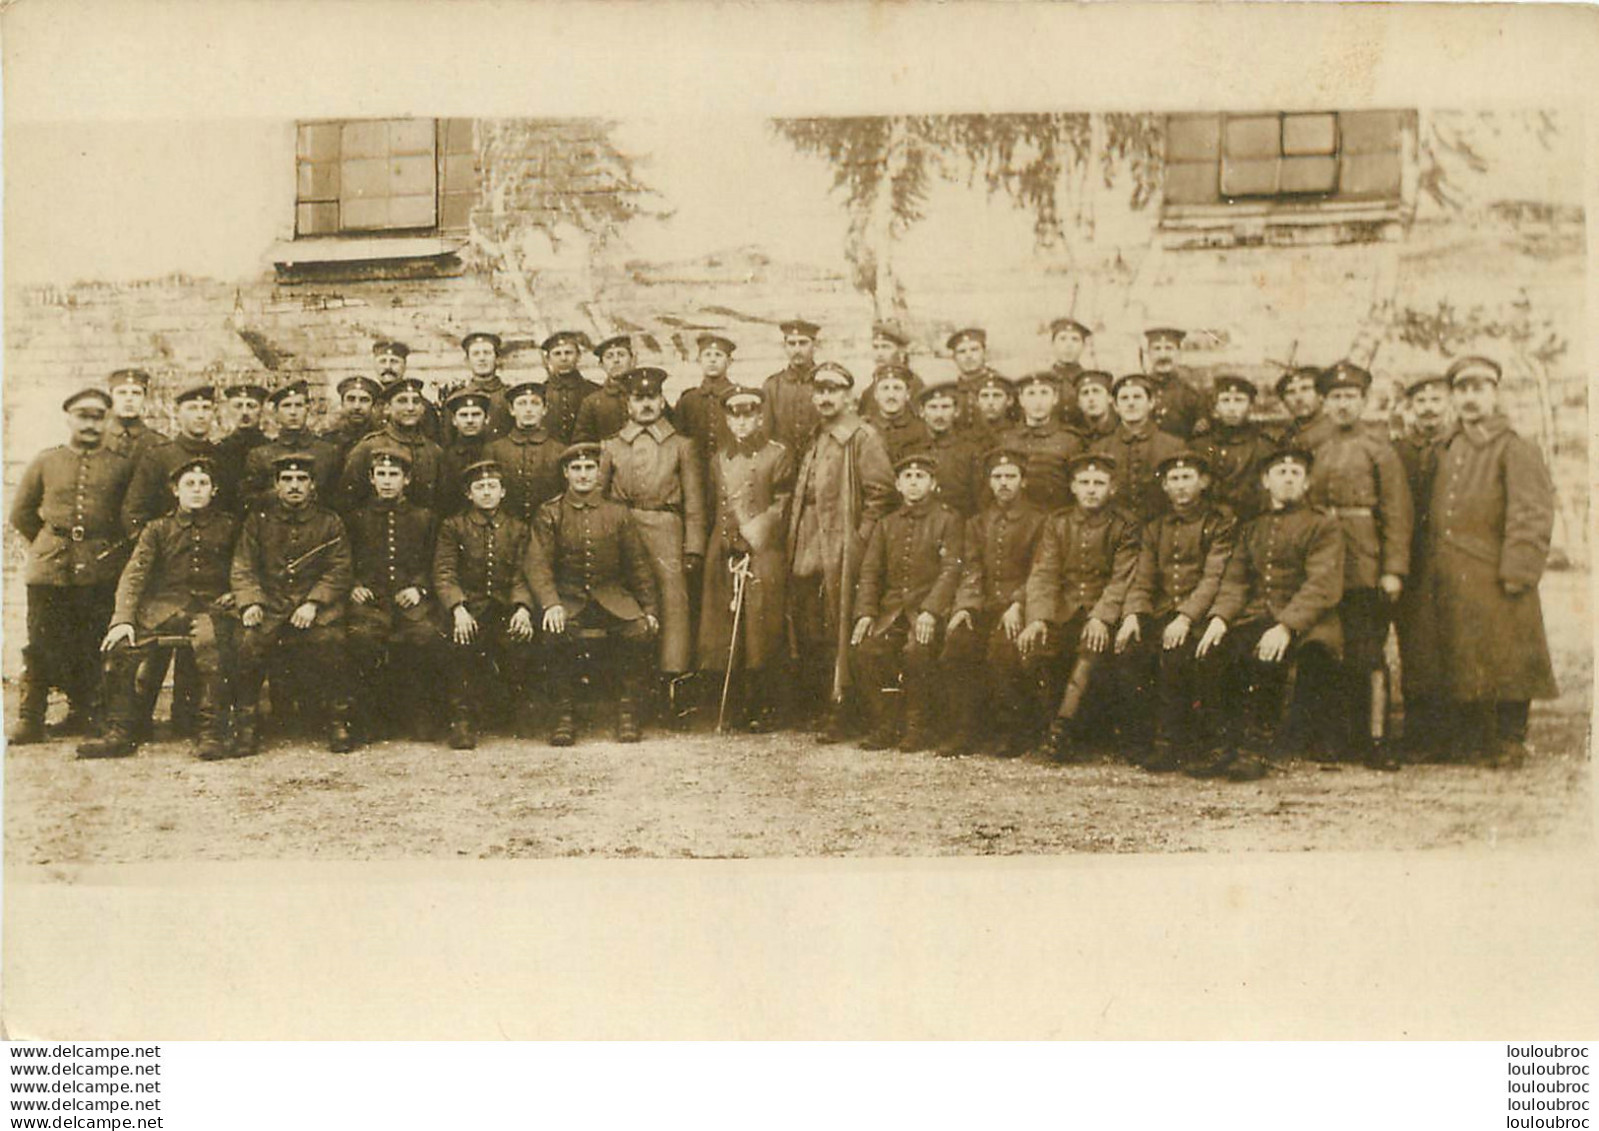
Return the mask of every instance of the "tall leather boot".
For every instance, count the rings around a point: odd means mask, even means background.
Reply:
[[[247,706],[240,704],[235,711],[232,741],[228,743],[216,742],[204,742],[196,755],[203,760],[211,761],[254,756],[259,752],[258,711],[256,703],[252,702]]]
[[[19,688],[19,709],[17,723],[8,736],[8,742],[13,745],[25,745],[43,742],[46,738],[45,719],[48,703],[48,686],[43,678],[25,665]]]
[[[330,724],[328,748],[332,753],[349,753],[356,747],[350,724],[351,704],[347,695],[339,695],[330,702]]]
[[[637,717],[637,705],[644,667],[638,656],[638,649],[624,645],[623,652],[624,669],[620,679],[618,707],[617,740],[623,743],[638,743],[642,737]]]
[[[450,705],[450,721],[447,743],[451,749],[460,750],[474,749],[478,743],[474,724],[475,706],[468,682],[470,677],[466,670],[458,671],[451,684]]]
[[[136,716],[135,685],[138,656],[129,649],[120,649],[107,657],[105,665],[105,681],[107,708],[107,728],[103,737],[89,739],[77,747],[77,756],[86,759],[127,757],[135,752],[138,742],[131,729]]]
[[[550,673],[550,682],[554,720],[550,738],[550,745],[560,747],[569,747],[575,744],[577,736],[577,727],[575,715],[576,678],[572,668],[576,658],[565,656],[557,660]]]

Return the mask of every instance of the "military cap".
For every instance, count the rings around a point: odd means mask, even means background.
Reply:
[[[663,369],[647,366],[630,369],[623,377],[630,397],[652,397],[661,395],[664,383],[668,379],[668,375]]]
[[[986,347],[987,339],[986,331],[976,327],[968,327],[957,330],[946,339],[946,348],[952,351],[963,341],[969,339],[974,340]]]
[[[175,484],[184,474],[192,470],[201,470],[214,480],[216,476],[215,463],[211,457],[206,455],[196,455],[182,461],[169,472],[169,481]]]
[[[505,391],[505,397],[507,404],[513,405],[521,396],[531,393],[537,395],[541,401],[545,400],[546,394],[546,388],[543,383],[536,381],[525,381],[509,387]]]
[[[281,454],[271,460],[275,475],[287,470],[314,472],[316,464],[316,458],[313,453],[302,451]]]
[[[462,483],[463,489],[469,487],[477,481],[488,478],[503,479],[503,470],[499,461],[492,459],[483,459],[467,465],[462,472]]]
[[[1117,462],[1114,456],[1107,453],[1089,451],[1080,453],[1074,456],[1069,460],[1067,465],[1069,474],[1073,476],[1085,469],[1096,469],[1113,474],[1117,466]]]
[[[412,460],[409,454],[403,447],[386,445],[375,448],[371,454],[371,467],[378,467],[382,466],[395,467],[408,471],[412,465]]]
[[[873,372],[873,382],[879,382],[887,378],[897,379],[908,386],[912,383],[913,373],[905,366],[894,364],[884,364],[875,368]]]
[[[1502,378],[1502,368],[1498,363],[1488,358],[1479,356],[1468,356],[1456,360],[1446,371],[1445,376],[1452,387],[1465,380],[1472,379],[1486,380],[1498,385]]]
[[[985,472],[992,472],[996,467],[1008,465],[1016,467],[1018,471],[1025,473],[1027,462],[1027,457],[1025,453],[1017,449],[1004,447],[995,447],[984,454],[983,461]]]
[[[302,379],[293,381],[281,386],[269,394],[268,401],[275,406],[288,397],[296,394],[309,398],[309,387],[308,382]]]
[[[408,358],[411,349],[404,343],[397,340],[379,340],[373,343],[372,352],[374,356],[382,356],[391,354],[401,358]]]
[[[1156,468],[1156,475],[1161,478],[1169,471],[1177,469],[1190,469],[1208,474],[1210,470],[1209,461],[1201,454],[1194,451],[1185,449],[1169,456],[1159,462]]]
[[[182,389],[173,399],[174,404],[181,404],[188,401],[201,399],[215,401],[215,390],[211,384],[199,384]]]
[[[881,339],[889,341],[901,348],[907,348],[910,343],[909,337],[895,326],[885,322],[875,322],[872,329],[872,340]]]
[[[904,454],[894,463],[893,468],[896,475],[902,471],[913,468],[920,468],[933,475],[937,475],[938,467],[938,458],[930,452],[921,450],[914,450]]]
[[[1213,391],[1216,395],[1226,391],[1240,392],[1247,396],[1252,400],[1257,396],[1258,390],[1254,382],[1241,376],[1230,374],[1220,374],[1213,379]]]
[[[916,396],[916,402],[924,406],[931,399],[935,397],[946,397],[954,400],[958,399],[958,391],[954,383],[943,383],[925,386]]]
[[[814,339],[818,337],[821,328],[818,324],[802,318],[792,318],[779,323],[779,327],[784,335],[794,334]]]
[[[246,381],[233,383],[226,386],[221,390],[224,397],[228,399],[249,398],[265,403],[270,395],[270,390],[260,384]]]
[[[1118,395],[1121,389],[1129,384],[1137,384],[1141,386],[1152,396],[1154,392],[1154,382],[1147,374],[1139,373],[1130,373],[1116,379],[1112,386],[1112,396]]]
[[[1059,380],[1052,371],[1038,371],[1026,375],[1016,381],[1015,389],[1018,394],[1026,388],[1037,385],[1045,386],[1059,392]]]
[[[106,391],[96,388],[84,388],[68,396],[62,403],[63,411],[70,412],[76,405],[85,400],[92,400],[97,401],[103,411],[109,411],[112,403],[110,395]]]
[[[1356,388],[1363,393],[1368,390],[1372,382],[1372,376],[1369,371],[1348,361],[1339,361],[1322,372],[1318,385],[1318,391],[1324,396],[1335,388]]]
[[[488,341],[498,353],[502,347],[502,341],[499,335],[485,331],[471,331],[461,339],[461,347],[465,352],[473,342],[480,340]]]
[[[1092,336],[1092,331],[1081,322],[1069,317],[1063,317],[1052,320],[1049,325],[1049,331],[1051,338],[1068,329],[1077,332],[1082,338],[1086,339]]]
[[[448,412],[453,413],[461,408],[475,406],[480,408],[486,413],[490,411],[492,404],[490,397],[485,393],[463,388],[451,393],[445,402],[445,406]]]
[[[1311,452],[1305,448],[1293,446],[1279,448],[1268,454],[1261,464],[1262,473],[1279,463],[1290,461],[1299,463],[1308,472],[1311,468],[1314,461]]]
[[[382,386],[379,395],[379,399],[385,402],[392,400],[398,394],[404,392],[414,392],[421,395],[424,389],[423,381],[419,378],[414,376],[405,376],[397,379]]]
[[[1169,340],[1180,346],[1187,335],[1184,330],[1167,326],[1151,327],[1143,332],[1145,337],[1151,343],[1162,340]]]
[[[603,449],[601,444],[594,442],[581,442],[569,445],[561,453],[558,460],[559,466],[565,468],[571,461],[582,458],[599,461]]]
[[[1080,391],[1085,384],[1098,384],[1108,391],[1112,390],[1115,384],[1115,379],[1111,373],[1099,370],[1086,370],[1076,376],[1076,387]]]
[[[1446,374],[1438,373],[1433,373],[1415,379],[1406,384],[1405,389],[1406,395],[1412,397],[1423,388],[1429,385],[1436,384],[1448,385],[1450,379]]]
[[[570,343],[580,351],[584,350],[588,345],[587,335],[580,331],[572,330],[558,330],[551,334],[541,343],[540,347],[543,351],[548,352],[565,343]]]
[[[1319,388],[1321,370],[1313,366],[1298,366],[1285,371],[1274,384],[1274,389],[1279,397],[1283,396],[1289,383],[1299,378],[1308,378]]]
[[[826,384],[846,388],[853,388],[855,381],[853,374],[847,369],[838,363],[829,361],[822,363],[815,368],[810,376],[811,384]]]
[[[375,398],[381,393],[382,387],[376,380],[363,374],[357,374],[345,378],[337,383],[336,390],[341,398],[353,389],[364,388]]]
[[[976,388],[979,392],[985,389],[994,388],[1002,390],[1010,397],[1014,397],[1016,391],[1013,382],[1009,379],[997,373],[991,373],[986,375]]]
[[[131,385],[147,389],[151,381],[151,376],[147,371],[137,368],[124,368],[116,370],[111,373],[107,383],[107,388],[114,389]]]
[[[736,344],[729,338],[720,334],[707,332],[699,334],[696,340],[698,349],[703,350],[709,347],[715,347],[730,355],[736,351]]]
[[[620,334],[609,337],[594,346],[592,352],[597,357],[602,357],[607,350],[614,347],[621,347],[633,353],[633,343],[630,335]]]
[[[728,412],[737,414],[752,411],[764,405],[766,397],[763,388],[736,386],[722,395],[723,406]]]

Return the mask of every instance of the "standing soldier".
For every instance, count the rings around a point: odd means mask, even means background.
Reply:
[[[1118,379],[1113,386],[1113,402],[1119,423],[1115,431],[1095,442],[1091,450],[1113,457],[1116,492],[1119,504],[1143,523],[1164,510],[1166,500],[1155,471],[1162,461],[1186,449],[1184,443],[1174,435],[1156,428],[1151,419],[1154,391],[1152,380],[1144,374],[1128,374]]]
[[[147,450],[132,467],[132,478],[122,502],[122,523],[134,538],[147,522],[172,508],[175,501],[170,489],[171,473],[184,462],[197,457],[217,458],[218,448],[209,438],[214,418],[214,393],[210,385],[200,385],[181,390],[174,399],[178,432],[176,436]],[[239,485],[226,479],[224,467],[217,466],[217,504],[226,508],[231,506]]]
[[[263,408],[270,393],[263,385],[250,381],[239,381],[227,386],[221,391],[233,423],[231,431],[215,444],[215,487],[225,483],[237,485],[244,483],[250,452],[270,441],[259,426]],[[242,500],[242,492],[236,492],[232,502],[236,511]]]
[[[1012,735],[1019,754],[1034,711],[1016,642],[1024,626],[1026,579],[1046,517],[1025,495],[1026,454],[1001,449],[990,452],[985,460],[991,503],[966,521],[961,577],[941,659],[945,692],[953,708],[954,724],[941,751],[954,757],[969,754],[978,747],[981,733],[1003,743]],[[981,726],[978,718],[985,705],[992,714]]]
[[[882,437],[892,459],[897,460],[913,448],[922,446],[925,433],[922,424],[910,404],[912,374],[906,368],[896,367],[879,367],[874,376],[875,395],[870,401],[872,408],[861,413],[862,418],[872,425]]]
[[[1146,353],[1154,403],[1150,416],[1155,427],[1186,441],[1206,430],[1209,425],[1205,395],[1186,381],[1180,372],[1177,364],[1185,334],[1183,330],[1167,327],[1158,327],[1145,331]]]
[[[727,378],[727,371],[736,345],[729,339],[718,334],[704,333],[697,338],[698,359],[702,369],[701,383],[683,392],[669,417],[677,429],[695,444],[702,468],[701,480],[707,487],[707,506],[712,501],[709,492],[709,473],[718,451],[730,438],[723,408],[724,398],[739,387]]]
[[[1400,767],[1386,743],[1387,671],[1383,656],[1393,604],[1400,597],[1409,568],[1413,512],[1402,463],[1389,441],[1365,428],[1361,423],[1372,378],[1369,372],[1346,361],[1324,371],[1320,391],[1332,430],[1316,449],[1306,499],[1338,519],[1347,549],[1339,614],[1344,639],[1340,694],[1334,696],[1335,709],[1346,724],[1340,755],[1364,761],[1373,769],[1395,770]]]
[[[1289,370],[1276,381],[1275,391],[1290,415],[1290,420],[1282,432],[1281,445],[1299,447],[1312,452],[1326,439],[1334,428],[1322,409],[1321,386],[1322,372],[1319,368],[1302,366]]]
[[[212,761],[226,756],[235,619],[230,611],[229,572],[238,519],[211,504],[215,493],[214,463],[206,457],[195,457],[176,468],[171,482],[178,509],[146,525],[117,585],[114,611],[100,649],[106,654],[107,730],[103,738],[79,745],[78,755],[85,758],[123,757],[134,753],[143,716],[136,689],[137,672],[147,654],[168,648],[172,640],[183,637],[196,662],[198,691],[193,707],[200,736],[197,757]],[[165,668],[164,657],[155,666]]]
[[[960,398],[957,426],[966,429],[986,430],[993,440],[1020,417],[1014,402],[1014,390],[1009,381],[987,364],[987,337],[985,329],[969,327],[954,331],[946,341],[946,348],[951,352],[957,371],[955,386]],[[1003,388],[1010,394],[1001,419],[980,412],[978,402],[981,391],[986,388],[992,390]]]
[[[423,427],[427,405],[422,393],[423,382],[417,377],[401,377],[384,386],[382,393],[385,421],[381,428],[356,444],[345,461],[338,491],[341,512],[349,513],[372,498],[370,471],[374,452],[383,448],[404,450],[409,460],[407,498],[415,505],[439,513],[443,454],[440,446],[427,436]]]
[[[787,366],[764,380],[766,430],[771,438],[777,440],[792,452],[802,452],[809,444],[818,419],[812,400],[811,376],[816,368],[814,354],[820,326],[801,317],[780,323]]]
[[[1262,474],[1269,508],[1241,529],[1195,655],[1205,664],[1201,672],[1203,702],[1227,708],[1214,713],[1223,740],[1212,759],[1185,768],[1192,777],[1224,776],[1233,781],[1257,780],[1268,773],[1267,758],[1286,751],[1278,720],[1284,716],[1284,697],[1293,693],[1288,671],[1296,669],[1300,685],[1319,687],[1335,679],[1342,638],[1338,616],[1345,552],[1338,520],[1303,502],[1314,457],[1302,449],[1280,449],[1264,462]],[[1311,720],[1318,731],[1333,721],[1320,717]]]
[[[377,737],[385,711],[396,707],[409,714],[411,736],[420,738],[428,731],[438,703],[433,693],[445,675],[443,657],[444,642],[436,624],[432,596],[432,570],[436,523],[432,511],[412,505],[406,497],[410,456],[401,448],[378,448],[372,454],[369,473],[375,497],[344,519],[351,545],[353,580],[347,626],[347,644],[354,671],[356,732],[363,741]]]
[[[1022,421],[1003,435],[1000,446],[1025,453],[1026,459],[1026,490],[1029,498],[1046,512],[1068,505],[1071,500],[1069,462],[1086,447],[1080,437],[1057,419],[1059,389],[1054,374],[1047,371],[1032,374],[1020,383],[1018,397],[1023,417]]]
[[[926,451],[937,459],[939,464],[938,493],[939,499],[965,517],[977,512],[984,490],[980,475],[983,453],[979,451],[971,436],[955,428],[958,399],[952,383],[925,387],[918,398],[921,410],[922,436],[912,449]]]
[[[571,443],[575,435],[580,408],[584,401],[599,390],[600,386],[584,377],[578,367],[578,360],[587,343],[587,337],[579,331],[559,331],[546,338],[542,345],[547,370],[546,391],[546,430],[562,443]]]
[[[1429,511],[1428,578],[1449,710],[1461,720],[1465,757],[1480,764],[1513,768],[1524,762],[1530,700],[1557,697],[1538,590],[1550,546],[1554,507],[1552,483],[1537,448],[1514,432],[1499,408],[1500,365],[1487,358],[1466,356],[1449,367],[1453,406],[1460,425],[1445,447],[1435,479]]]
[[[592,349],[607,376],[604,384],[596,391],[583,399],[578,409],[574,427],[573,439],[580,442],[598,442],[615,434],[627,422],[627,373],[636,367],[635,353],[629,335],[616,335],[601,342]]]
[[[653,573],[643,542],[625,506],[604,498],[600,491],[600,445],[575,443],[562,453],[562,468],[568,485],[564,494],[540,507],[522,566],[523,582],[543,608],[542,640],[552,687],[556,719],[550,741],[554,746],[571,746],[576,742],[575,695],[584,640],[601,637],[618,647],[618,741],[631,743],[642,738],[634,705],[648,669],[652,637],[659,627]]]
[[[336,478],[354,445],[377,428],[380,422],[375,418],[375,408],[382,386],[372,378],[359,374],[347,377],[337,383],[336,390],[340,399],[340,415],[338,421],[323,433],[323,439],[333,445],[333,457],[330,465]]]
[[[68,697],[69,713],[60,733],[85,733],[93,724],[99,679],[98,643],[113,610],[117,577],[127,556],[124,530],[118,521],[117,504],[128,489],[132,470],[128,460],[102,446],[111,396],[100,389],[84,389],[63,401],[70,441],[37,455],[23,472],[11,510],[10,524],[30,543],[25,575],[27,610],[18,722],[8,741],[18,745],[43,741],[50,688],[59,687]]]
[[[701,670],[727,671],[730,665],[742,672],[737,700],[743,724],[753,733],[772,730],[772,696],[765,683],[770,663],[781,656],[786,573],[784,525],[794,480],[794,463],[787,449],[764,434],[763,389],[732,387],[723,398],[729,439],[719,450],[711,466],[713,499],[698,637]],[[744,576],[737,639],[734,643],[735,572]]]
[[[855,622],[850,644],[860,649],[861,662],[874,728],[862,748],[883,750],[896,745],[905,752],[923,751],[931,742],[934,730],[937,660],[942,646],[944,622],[952,608],[961,571],[962,527],[961,517],[935,498],[937,461],[925,453],[911,453],[896,464],[896,484],[902,504],[876,524],[866,548],[854,603]],[[901,685],[905,699],[903,736],[893,703]]]
[[[450,420],[449,401],[456,393],[465,392],[481,394],[488,404],[484,432],[487,438],[499,437],[512,426],[512,418],[505,397],[506,385],[499,372],[502,341],[499,335],[484,331],[473,331],[462,337],[461,344],[469,370],[469,378],[449,391],[441,415],[440,444],[446,448],[456,436]]]
[[[388,399],[386,394],[390,387],[406,378],[410,349],[406,343],[396,340],[380,340],[373,344],[374,371],[379,388],[375,407],[373,429],[379,429],[386,422]],[[419,426],[422,432],[431,440],[438,442],[441,435],[441,422],[437,408],[424,398],[424,406]],[[416,388],[421,393],[423,384],[419,381]]]
[[[1435,373],[1411,382],[1407,389],[1410,420],[1396,447],[1405,470],[1415,516],[1411,542],[1411,578],[1401,594],[1396,618],[1401,662],[1405,742],[1409,755],[1415,760],[1433,760],[1448,753],[1451,721],[1443,694],[1442,658],[1439,653],[1435,618],[1431,614],[1431,580],[1427,577],[1430,505],[1438,466],[1452,433],[1448,425],[1449,383],[1444,373]]]
[[[1113,408],[1112,390],[1115,382],[1111,374],[1097,370],[1086,370],[1076,377],[1077,388],[1076,409],[1078,421],[1075,426],[1085,445],[1091,446],[1100,439],[1114,432],[1119,422]]]
[[[462,512],[444,519],[438,529],[433,562],[434,589],[450,621],[448,658],[451,713],[449,744],[452,749],[475,749],[478,730],[486,714],[484,697],[493,683],[493,671],[497,667],[511,703],[514,729],[525,738],[531,717],[527,683],[533,640],[532,601],[521,570],[529,539],[528,527],[501,507],[505,495],[500,467],[489,459],[464,469],[463,484],[471,504]]]
[[[564,485],[559,468],[561,445],[547,434],[543,426],[545,414],[544,385],[530,380],[511,387],[507,392],[515,424],[508,434],[490,442],[483,455],[501,466],[505,491],[504,507],[514,516],[529,524],[541,505],[560,493]]]
[[[812,372],[812,403],[819,420],[814,439],[801,457],[789,523],[787,617],[790,653],[798,668],[789,686],[795,704],[828,704],[821,737],[826,741],[841,741],[844,736],[844,699],[850,685],[849,654],[850,612],[862,556],[873,529],[894,504],[894,474],[882,438],[847,406],[854,378],[845,367],[827,361]]]
[[[1085,370],[1080,360],[1092,331],[1084,324],[1071,317],[1054,319],[1049,325],[1051,347],[1054,357],[1050,371],[1054,378],[1058,389],[1058,411],[1061,421],[1080,430],[1084,422],[1078,403],[1078,379]]]
[[[108,384],[112,402],[111,420],[103,443],[107,450],[125,457],[134,465],[145,451],[168,439],[164,433],[149,426],[144,419],[150,375],[143,369],[118,369],[111,374]]]
[[[1096,681],[1096,670],[1110,648],[1112,627],[1120,621],[1125,596],[1137,563],[1140,545],[1138,521],[1110,503],[1115,492],[1115,458],[1091,451],[1074,457],[1070,466],[1075,505],[1057,511],[1044,524],[1025,588],[1025,627],[1016,642],[1027,670],[1044,692],[1046,705],[1052,710],[1044,751],[1056,761],[1068,761],[1087,736],[1080,714],[1094,701],[1089,693]],[[1007,755],[1020,754],[1037,735],[1039,723],[1034,719],[1023,731],[1010,737]],[[1106,722],[1119,722],[1119,710],[1102,711]]]
[[[329,750],[343,754],[354,747],[349,725],[349,678],[344,629],[345,604],[353,584],[350,545],[340,518],[314,501],[315,455],[291,451],[274,457],[275,496],[271,504],[246,516],[232,560],[231,585],[244,630],[239,652],[233,755],[243,757],[258,753],[258,701],[270,660],[280,648],[295,653],[296,668],[326,694],[330,710]]]
[[[245,495],[247,509],[262,509],[271,507],[277,497],[276,459],[287,454],[309,455],[314,462],[315,501],[322,507],[330,507],[334,504],[340,472],[333,443],[312,434],[306,426],[309,409],[309,388],[306,380],[295,380],[275,390],[268,399],[278,423],[278,433],[272,441],[253,450],[247,458]]]
[[[1209,499],[1210,475],[1205,457],[1185,452],[1166,458],[1156,469],[1169,501],[1168,511],[1150,521],[1143,534],[1138,562],[1129,589],[1114,647],[1125,673],[1124,702],[1133,706],[1123,722],[1139,763],[1152,772],[1167,772],[1195,763],[1209,707],[1196,713],[1200,689],[1196,651],[1204,619],[1216,597],[1233,549],[1237,523],[1232,513]],[[1153,694],[1153,712],[1136,705],[1150,703]]]
[[[878,374],[887,368],[903,369],[909,392],[909,399],[914,402],[925,386],[921,378],[912,371],[909,362],[909,337],[896,327],[884,322],[876,322],[872,330],[873,380],[860,395],[856,410],[865,419],[870,419],[876,408],[875,393]]]
[[[660,609],[659,672],[670,684],[691,670],[694,627],[690,614],[689,586],[699,583],[707,536],[705,500],[700,458],[692,441],[676,431],[666,416],[662,387],[667,373],[655,367],[641,367],[629,373],[628,424],[602,445],[600,484],[606,496],[628,507],[653,568]]]
[[[1264,509],[1265,499],[1260,476],[1261,465],[1275,448],[1275,444],[1250,417],[1257,391],[1253,382],[1243,377],[1223,374],[1214,379],[1213,423],[1211,429],[1193,442],[1193,451],[1204,459],[1211,481],[1210,497],[1227,507],[1240,522],[1250,520]]]
[[[973,406],[973,413],[964,426],[960,426],[960,418],[957,416],[957,426],[982,451],[999,444],[1002,438],[1013,426],[1017,418],[1015,389],[1009,379],[994,373],[989,373],[976,384],[975,396],[968,403]]]
[[[490,438],[487,429],[493,404],[488,394],[461,388],[451,394],[445,404],[445,418],[448,422],[451,439],[443,448],[440,461],[439,512],[443,517],[456,513],[467,506],[464,475],[466,469],[484,460]]]

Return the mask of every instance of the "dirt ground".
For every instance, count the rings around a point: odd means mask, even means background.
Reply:
[[[5,851],[8,866],[219,860],[366,860],[427,858],[909,856],[1016,854],[1410,849],[1509,844],[1588,844],[1594,832],[1588,731],[1592,666],[1586,573],[1547,576],[1542,591],[1562,698],[1534,709],[1530,761],[1517,771],[1414,765],[1396,774],[1287,762],[1262,782],[1241,785],[1151,774],[1112,760],[1063,768],[1038,759],[945,758],[815,744],[807,735],[729,736],[651,732],[640,746],[614,744],[608,725],[591,728],[575,749],[490,737],[471,753],[417,743],[385,742],[341,757],[307,741],[276,739],[254,760],[201,764],[185,743],[156,742],[124,761],[77,762],[66,740],[5,751]]]

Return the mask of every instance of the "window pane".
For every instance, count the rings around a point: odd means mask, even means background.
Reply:
[[[386,227],[389,222],[389,200],[385,196],[375,199],[345,199],[341,205],[341,219],[344,228],[348,230],[368,230]]]
[[[1275,158],[1280,152],[1280,119],[1275,115],[1270,116],[1232,117],[1227,119],[1224,132],[1226,153],[1230,156],[1240,158]]]
[[[1364,111],[1341,113],[1339,117],[1342,153],[1356,153],[1397,152],[1400,148],[1401,114],[1396,111]]]
[[[340,126],[336,123],[301,124],[298,130],[297,155],[302,158],[316,161],[337,160],[339,153]]]
[[[389,195],[390,163],[387,159],[364,159],[343,162],[341,196],[345,198],[368,198]]]
[[[430,154],[434,151],[435,135],[435,124],[433,119],[401,119],[389,121],[389,152],[393,154]]]
[[[1218,180],[1218,164],[1214,162],[1184,162],[1170,164],[1165,168],[1164,201],[1171,204],[1189,204],[1212,203],[1219,201]]]
[[[381,121],[350,121],[342,124],[341,143],[341,156],[346,160],[353,158],[386,156],[388,152],[388,123]]]
[[[1278,190],[1278,171],[1280,162],[1276,160],[1235,161],[1225,160],[1222,167],[1222,192],[1224,196],[1274,195]]]
[[[1330,155],[1336,151],[1337,141],[1336,116],[1330,113],[1313,114],[1290,114],[1283,119],[1283,151],[1285,155]]]
[[[1401,189],[1401,160],[1398,152],[1348,155],[1343,156],[1341,170],[1340,195],[1370,199],[1379,198],[1398,199]]]
[[[1338,167],[1336,157],[1289,157],[1282,160],[1280,190],[1284,193],[1331,193],[1337,186]]]
[[[435,197],[430,193],[426,195],[414,196],[398,196],[389,198],[389,210],[387,226],[397,228],[409,228],[432,227],[435,223]]]
[[[1167,161],[1215,160],[1220,154],[1221,121],[1218,114],[1174,114],[1167,117]]]
[[[435,191],[436,171],[434,160],[431,156],[396,157],[388,162],[389,180],[386,191],[392,195],[410,195],[431,194]]]
[[[318,163],[300,162],[298,168],[298,198],[302,201],[335,201],[339,194],[339,165],[335,162]]]
[[[298,205],[296,212],[296,235],[307,236],[336,233],[339,227],[339,206],[333,203],[308,203]]]

